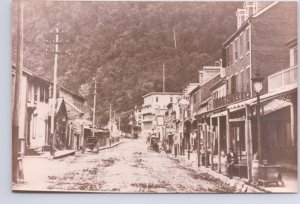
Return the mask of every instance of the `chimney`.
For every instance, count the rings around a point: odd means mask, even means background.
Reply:
[[[246,20],[247,19],[246,14],[246,9],[237,9],[236,15],[237,19],[237,29],[239,29],[239,28]]]
[[[204,71],[202,70],[200,71],[199,72],[199,84],[201,84],[204,80]]]
[[[221,61],[222,63],[221,59],[216,61],[215,62],[215,66],[217,67],[221,67]]]
[[[226,66],[227,60],[226,62],[227,58],[226,48],[223,47],[222,50],[222,60],[221,58],[222,63],[222,67],[226,67],[227,65]]]

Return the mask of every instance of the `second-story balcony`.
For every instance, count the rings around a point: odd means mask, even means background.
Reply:
[[[236,92],[234,93],[233,93],[224,97],[223,97],[216,99],[213,100],[213,109],[221,107],[234,103],[249,99],[250,97],[250,93],[248,92]]]
[[[297,84],[297,66],[295,66],[290,68],[282,70],[268,77],[268,92],[271,92],[279,89],[292,84]]]

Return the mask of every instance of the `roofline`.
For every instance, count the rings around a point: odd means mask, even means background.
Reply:
[[[31,76],[33,76],[40,79],[40,80],[44,81],[49,84],[51,85],[54,83],[50,81],[44,77],[24,67],[23,66],[23,70],[22,71],[27,74]],[[80,98],[84,101],[86,101],[86,99],[82,96],[66,88],[59,85],[56,85],[60,88],[76,97]],[[12,64],[12,67],[15,67],[17,66],[14,64]],[[15,69],[13,68],[12,71],[14,74],[15,70]]]
[[[223,43],[223,47],[225,47],[232,42],[234,38],[247,28],[250,23],[249,21],[249,17],[238,29],[239,30],[237,30]]]
[[[200,84],[200,87],[206,84],[207,83],[221,74],[219,71],[218,73],[209,79],[205,81]]]
[[[279,1],[275,1],[277,2],[274,2],[270,4],[261,10],[249,17],[248,18],[231,36],[223,43],[223,47],[225,47],[230,43],[231,43],[234,38],[238,35],[250,24],[250,20],[254,18],[258,17],[262,14],[267,11],[274,6],[279,3]]]
[[[151,95],[183,95],[183,93],[181,92],[152,92],[147,94],[141,97],[143,97],[144,98]]]
[[[197,91],[198,91],[201,86],[199,85],[193,89],[189,94],[190,95],[191,95]]]
[[[293,47],[293,46],[297,45],[297,37],[294,38],[289,40],[285,45],[289,47]]]
[[[217,82],[211,86],[210,90],[212,91],[217,88],[222,87],[220,86],[224,85],[225,81],[225,77],[222,78]]]

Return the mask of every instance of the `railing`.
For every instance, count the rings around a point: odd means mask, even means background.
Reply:
[[[242,101],[250,98],[250,93],[248,92],[238,92],[231,94],[224,97],[223,97],[216,99],[213,100],[213,107],[214,109],[220,107],[225,106],[232,103]]]
[[[277,90],[285,86],[292,84],[296,84],[297,82],[297,66],[295,66],[278,72],[268,77],[268,92],[273,92],[271,91]]]

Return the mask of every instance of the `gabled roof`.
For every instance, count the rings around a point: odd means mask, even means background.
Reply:
[[[52,85],[54,83],[50,81],[46,78],[28,69],[24,67],[23,68],[23,72],[28,75],[36,78],[48,84],[48,85]],[[82,96],[64,87],[58,85],[59,88],[72,95],[76,97],[81,99],[81,100],[85,101],[85,98]],[[12,64],[12,73],[15,74],[15,70],[16,66],[15,64]]]

